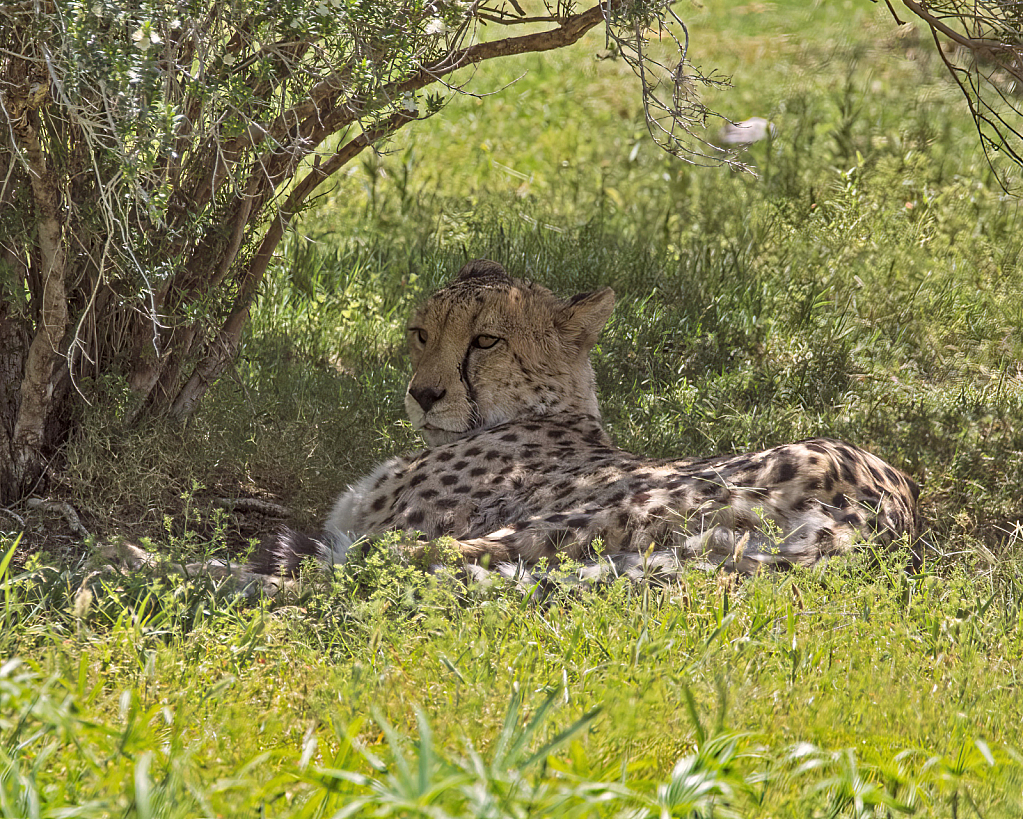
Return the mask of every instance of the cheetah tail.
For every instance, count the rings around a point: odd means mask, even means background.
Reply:
[[[251,557],[249,566],[252,571],[260,574],[293,576],[297,575],[304,561],[310,557],[322,564],[329,564],[332,550],[325,542],[282,526],[272,535],[265,538]]]

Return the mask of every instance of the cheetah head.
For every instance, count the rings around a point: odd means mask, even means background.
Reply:
[[[413,315],[408,326],[408,340],[414,372],[404,400],[411,421],[433,447],[506,422],[566,412],[599,418],[594,376],[588,356],[612,311],[615,294],[608,288],[562,300],[540,285],[509,277],[502,266],[486,259],[466,263],[454,281],[431,296]]]

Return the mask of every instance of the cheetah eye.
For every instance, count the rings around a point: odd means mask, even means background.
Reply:
[[[493,336],[480,334],[473,339],[472,346],[481,349],[489,349],[495,346],[501,339]]]
[[[421,345],[425,345],[427,342],[427,333],[424,329],[418,328],[409,328],[408,332],[410,336],[410,340]]]

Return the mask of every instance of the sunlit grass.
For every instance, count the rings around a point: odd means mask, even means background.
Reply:
[[[858,787],[880,804],[914,806],[920,816],[948,816],[951,799],[972,800],[982,816],[1018,816],[1023,770],[1018,752],[1021,577],[1016,565],[993,580],[964,572],[907,577],[898,562],[858,563],[737,582],[698,571],[666,589],[619,585],[549,598],[545,606],[525,604],[515,589],[468,589],[411,568],[394,567],[389,551],[368,551],[332,589],[310,584],[295,604],[268,610],[236,602],[200,582],[165,584],[141,577],[99,579],[37,570],[4,578],[4,649],[20,656],[0,669],[6,816],[74,809],[70,815],[188,815],[265,810],[270,816],[317,815],[321,805],[361,805],[361,815],[383,815],[397,805],[444,808],[454,815],[516,815],[527,807],[613,816],[628,808],[657,816],[659,800],[677,800],[678,816],[712,804],[725,815],[862,815],[848,799]]]
[[[401,344],[406,311],[469,258],[487,256],[566,295],[609,284],[618,294],[615,314],[594,356],[606,425],[620,445],[654,455],[733,452],[826,433],[870,447],[921,481],[930,548],[921,574],[907,574],[898,556],[854,559],[805,571],[743,579],[694,571],[669,587],[617,584],[590,590],[555,589],[541,605],[504,586],[481,588],[398,561],[385,544],[369,547],[332,581],[309,574],[295,594],[259,604],[201,577],[182,580],[57,563],[35,533],[28,562],[5,534],[0,562],[0,813],[13,816],[382,815],[563,816],[1019,816],[1023,810],[1020,667],[1023,656],[1023,290],[1017,286],[1023,238],[1018,203],[999,190],[976,147],[973,127],[925,43],[895,29],[883,4],[791,2],[686,6],[694,62],[733,74],[734,87],[710,101],[728,115],[771,117],[779,138],[750,150],[760,178],[676,164],[647,142],[633,77],[620,62],[592,59],[604,44],[596,33],[577,49],[493,67],[472,88],[501,94],[463,98],[356,167],[291,236],[255,313],[238,365],[188,427],[126,427],[108,407],[96,407],[62,458],[65,491],[97,538],[141,538],[157,553],[240,555],[275,522],[218,511],[217,497],[262,496],[291,506],[293,524],[314,531],[337,492],[384,456],[420,445],[404,418],[401,396],[408,374]]]

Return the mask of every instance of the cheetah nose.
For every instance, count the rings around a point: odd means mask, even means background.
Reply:
[[[410,387],[408,392],[416,401],[420,405],[424,412],[428,412],[436,402],[443,398],[446,393],[446,389],[438,389],[434,387]]]

